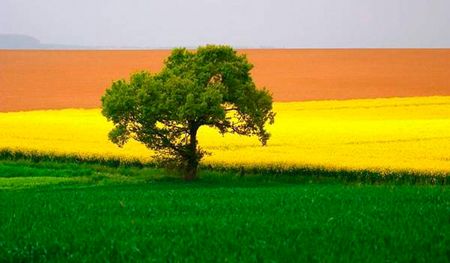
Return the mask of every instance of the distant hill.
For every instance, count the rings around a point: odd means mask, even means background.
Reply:
[[[57,44],[41,43],[40,40],[34,37],[26,35],[14,34],[0,34],[0,49],[90,49],[91,47],[71,45]]]
[[[33,37],[25,35],[5,34],[0,34],[0,48],[7,49],[15,49],[38,48],[42,45],[39,40]]]
[[[162,47],[140,46],[85,46],[65,44],[46,43],[42,43],[39,39],[28,35],[14,34],[0,34],[0,49],[17,50],[33,49],[36,50],[122,50],[120,49],[127,50],[156,49],[171,49],[171,47]]]
[[[0,49],[19,50],[29,49],[40,50],[38,49],[45,50],[147,50],[169,50],[175,47],[165,46],[150,46],[152,45],[144,46],[86,46],[66,44],[43,43],[38,39],[32,36],[27,35],[15,34],[0,34]],[[276,47],[254,47],[236,46],[234,47],[239,49],[256,48],[262,48],[271,49]],[[192,49],[196,49],[196,46],[186,46],[186,48]]]

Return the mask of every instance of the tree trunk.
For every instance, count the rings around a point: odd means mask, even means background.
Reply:
[[[188,153],[185,174],[184,179],[187,180],[193,180],[197,178],[197,171],[199,162],[199,158],[197,150],[197,136],[198,126],[196,125],[191,125],[189,135],[190,133],[190,139],[188,147]]]
[[[198,162],[190,161],[188,161],[185,173],[184,179],[187,181],[191,181],[196,179],[197,177],[197,172]]]

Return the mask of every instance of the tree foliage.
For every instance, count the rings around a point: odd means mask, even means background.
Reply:
[[[182,48],[174,49],[169,57],[165,61],[163,69],[159,73],[154,74],[144,71],[132,74],[129,81],[123,80],[114,81],[102,98],[102,114],[114,123],[114,128],[109,134],[110,140],[121,147],[131,138],[143,143],[149,148],[155,151],[157,159],[176,163],[184,170],[186,179],[195,179],[199,162],[205,153],[198,145],[197,136],[198,129],[202,126],[216,127],[221,134],[232,133],[249,136],[256,135],[264,146],[267,142],[269,135],[265,128],[266,123],[273,123],[275,115],[272,110],[272,97],[266,89],[257,89],[249,73],[253,66],[248,61],[245,55],[240,55],[232,47],[208,45],[193,51]]]

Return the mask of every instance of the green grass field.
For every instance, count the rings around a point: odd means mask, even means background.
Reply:
[[[366,177],[385,178],[369,172],[349,172],[342,174],[318,170],[292,171],[286,174],[273,172],[228,170],[203,170],[199,181],[187,183],[172,177],[163,171],[152,167],[127,165],[109,165],[102,163],[83,163],[73,161],[29,160],[0,160],[0,262],[61,261],[81,262],[104,261],[242,261],[246,262],[265,261],[291,262],[300,261],[334,262],[338,261],[395,262],[448,262],[450,258],[450,190],[447,180],[432,180],[426,181],[414,179],[414,175],[396,175],[404,179],[398,181],[393,174],[388,181],[361,179]],[[355,179],[349,181],[341,180],[345,176]]]

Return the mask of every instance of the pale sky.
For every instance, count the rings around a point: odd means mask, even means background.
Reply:
[[[192,47],[209,43],[220,44],[228,44],[238,47],[324,48],[411,47],[450,47],[450,0],[163,0],[159,1],[147,0],[0,0],[0,34],[24,34],[38,38],[41,42],[74,45],[124,47],[166,47],[185,46]]]

